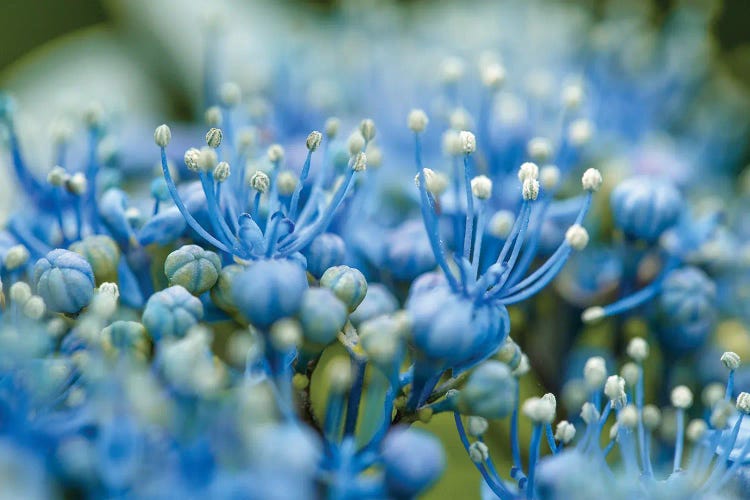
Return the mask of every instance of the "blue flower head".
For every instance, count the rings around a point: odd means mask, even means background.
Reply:
[[[680,217],[683,207],[682,196],[675,186],[668,181],[649,177],[633,177],[623,181],[612,191],[610,200],[614,219],[617,225],[628,237],[653,242],[657,240],[665,230],[675,225]]]
[[[439,478],[445,467],[444,453],[441,444],[431,435],[418,429],[394,428],[389,433],[384,440],[382,446],[382,459],[386,485],[389,493],[394,496],[406,498],[413,497],[427,488]]]
[[[42,297],[48,309],[59,312],[70,313],[77,313],[88,304],[94,293],[94,275],[91,265],[79,254],[63,249],[56,249],[51,251],[44,257],[38,260],[34,266],[34,280],[36,293]]]

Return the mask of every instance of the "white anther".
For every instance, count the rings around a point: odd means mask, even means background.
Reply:
[[[212,148],[208,147],[204,147],[200,149],[198,159],[198,168],[204,172],[209,172],[217,165],[218,161],[218,157],[216,151]]]
[[[265,172],[261,171],[256,171],[252,176],[250,180],[250,184],[252,188],[261,193],[265,193],[268,189],[270,185],[270,178]]]
[[[564,444],[568,444],[575,438],[576,432],[575,426],[569,422],[565,420],[558,422],[556,429],[554,436],[555,440]]]
[[[45,314],[46,310],[46,306],[44,300],[39,296],[33,295],[24,303],[23,307],[23,311],[24,315],[32,319],[37,320],[41,318]]]
[[[511,231],[515,221],[515,214],[508,210],[500,210],[495,213],[490,220],[489,226],[489,230],[492,235],[498,238],[503,239],[507,238]]]
[[[528,201],[532,201],[537,199],[539,192],[539,181],[532,179],[527,179],[523,181],[522,192],[522,196],[524,200]]]
[[[470,445],[469,450],[469,455],[472,461],[476,463],[481,463],[488,459],[489,455],[489,450],[486,444],[480,441],[476,441]]]
[[[532,160],[542,163],[549,160],[552,156],[553,152],[553,148],[549,139],[541,137],[535,137],[530,140],[527,145],[527,153]]]
[[[481,79],[484,86],[494,91],[502,87],[506,77],[506,72],[503,66],[497,63],[482,65],[481,72]]]
[[[218,163],[213,172],[214,179],[218,182],[224,182],[230,175],[231,171],[229,163],[223,161]]]
[[[579,147],[588,143],[593,135],[593,127],[590,121],[585,119],[578,119],[569,124],[568,131],[568,139],[572,145]]]
[[[550,423],[554,420],[555,414],[555,409],[549,400],[534,397],[526,400],[522,406],[522,412],[535,423]]]
[[[600,416],[599,412],[593,404],[589,402],[585,402],[582,406],[581,410],[580,415],[583,421],[588,425],[598,422]]]
[[[471,132],[463,130],[464,131],[459,132],[459,139],[461,150],[461,152],[468,155],[474,153],[476,149],[476,140],[475,135]]]
[[[205,139],[208,146],[215,149],[219,147],[221,143],[223,138],[223,134],[221,129],[213,127],[206,134]]]
[[[312,152],[316,151],[321,143],[322,139],[322,134],[318,131],[311,131],[306,140],[306,146],[308,150]]]
[[[447,156],[457,156],[462,153],[461,140],[458,132],[452,130],[448,130],[442,134],[442,149],[443,153]]]
[[[624,364],[620,372],[622,377],[625,381],[628,386],[632,387],[636,385],[640,377],[640,368],[634,362],[629,362]]]
[[[467,428],[468,434],[474,437],[479,437],[485,434],[488,428],[488,422],[485,418],[477,416],[469,416],[467,422]]]
[[[360,122],[359,130],[363,138],[368,142],[373,140],[376,134],[376,127],[372,119],[365,119]]]
[[[220,98],[223,104],[228,107],[233,107],[237,105],[241,102],[242,94],[241,90],[238,84],[231,82],[225,82],[221,87],[219,91]]]
[[[695,419],[690,421],[686,429],[686,435],[689,441],[693,443],[700,441],[707,431],[708,427],[705,421],[700,419]]]
[[[579,108],[584,98],[584,91],[580,83],[572,83],[565,86],[562,91],[561,99],[564,106],[569,109],[574,109]]]
[[[524,182],[528,179],[538,180],[539,176],[539,168],[536,163],[530,162],[524,162],[519,168],[518,173],[518,177],[519,181]]]
[[[66,185],[66,189],[70,192],[75,195],[80,195],[84,194],[87,190],[87,180],[83,173],[78,172],[73,175],[67,180]]]
[[[604,358],[599,356],[589,357],[584,366],[584,379],[589,389],[594,390],[601,388],[607,377],[606,364]]]
[[[642,413],[642,417],[644,425],[647,429],[653,430],[659,426],[661,422],[661,411],[654,405],[650,404],[644,406]]]
[[[598,306],[594,306],[586,309],[582,312],[581,318],[584,323],[592,323],[601,319],[605,316],[605,311],[603,307]]]
[[[745,392],[741,392],[737,397],[736,404],[737,409],[741,412],[745,414],[750,414],[750,393]]]
[[[582,226],[578,224],[574,224],[568,228],[565,234],[566,241],[574,250],[581,251],[589,244],[589,236],[587,230]]]
[[[155,129],[154,136],[154,140],[157,146],[164,148],[168,145],[171,140],[171,131],[168,125],[162,124]]]
[[[31,288],[27,283],[19,281],[10,286],[9,293],[10,298],[13,303],[21,307],[32,295]]]
[[[366,170],[367,164],[367,157],[364,152],[360,152],[351,157],[349,163],[352,169],[356,172],[360,172]]]
[[[412,131],[416,133],[420,133],[424,131],[429,122],[429,120],[426,114],[423,110],[419,109],[414,109],[409,112],[407,119],[408,128]]]
[[[670,399],[672,404],[675,408],[682,409],[686,409],[691,407],[693,403],[693,393],[687,386],[682,385],[676,387],[672,390]]]
[[[725,394],[725,387],[723,384],[716,382],[706,385],[701,394],[701,399],[705,407],[711,408],[719,401],[723,399]]]
[[[292,194],[295,190],[298,183],[298,179],[296,175],[292,172],[288,170],[280,172],[277,178],[277,185],[278,191],[281,196],[288,196]]]
[[[223,119],[223,114],[221,110],[218,106],[213,106],[206,109],[204,118],[207,124],[211,127],[218,127],[222,125]]]
[[[617,375],[612,375],[607,378],[604,387],[604,394],[608,397],[615,408],[619,408],[623,406],[627,400],[627,396],[625,390],[625,380],[621,377]]]
[[[464,62],[460,58],[454,57],[448,57],[441,62],[440,69],[440,75],[444,84],[455,84],[463,77],[464,71]]]
[[[350,156],[353,156],[360,152],[364,149],[365,143],[365,139],[359,131],[353,131],[347,140],[347,146]]]
[[[539,178],[541,185],[545,190],[551,190],[557,187],[559,183],[560,179],[560,172],[559,168],[553,165],[548,165],[541,168]]]
[[[47,176],[47,180],[49,184],[56,187],[60,187],[65,184],[69,177],[68,173],[63,167],[59,166],[54,166],[50,171]]]
[[[740,356],[734,352],[728,351],[723,353],[721,357],[721,361],[726,368],[732,371],[737,369],[740,366],[741,360]]]
[[[299,345],[302,340],[302,333],[300,325],[297,321],[288,319],[283,319],[276,322],[271,326],[270,333],[270,338],[271,342],[276,349],[281,352],[286,352]]]
[[[353,376],[350,361],[342,356],[330,361],[326,369],[331,391],[338,393],[344,392],[350,388],[353,381]]]
[[[326,120],[324,127],[324,131],[329,140],[335,138],[338,132],[340,126],[340,122],[338,118],[332,117]]]
[[[629,429],[633,429],[637,426],[638,420],[638,413],[636,407],[631,404],[624,407],[620,412],[617,420],[619,425],[625,428]]]
[[[100,294],[106,294],[111,296],[115,299],[118,299],[120,295],[119,288],[117,284],[112,282],[105,282],[100,285],[98,289]]]
[[[284,157],[285,152],[283,147],[278,144],[274,144],[268,147],[267,153],[268,159],[273,163],[277,163],[281,161]]]
[[[200,169],[199,165],[200,157],[200,151],[195,148],[189,148],[184,155],[184,162],[189,171],[198,172]]]
[[[588,168],[584,173],[581,180],[582,184],[584,190],[589,191],[595,192],[599,190],[603,181],[602,175],[598,169],[592,168]]]
[[[487,176],[481,175],[474,177],[471,181],[471,188],[473,195],[477,198],[481,200],[485,200],[490,198],[492,193],[492,182]]]
[[[15,245],[9,248],[4,257],[4,266],[7,271],[13,271],[25,265],[29,261],[30,254],[27,248],[23,245],[19,244],[20,245]]]
[[[629,342],[626,350],[628,355],[634,360],[639,363],[642,363],[648,357],[649,353],[649,346],[646,340],[639,337],[635,337]]]

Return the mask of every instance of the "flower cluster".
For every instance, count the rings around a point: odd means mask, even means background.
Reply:
[[[660,29],[648,26],[644,11],[613,8],[597,21],[569,2],[475,2],[472,9],[416,6],[409,11],[360,4],[344,9],[327,34],[302,25],[302,44],[292,37],[269,49],[273,66],[265,86],[219,68],[243,51],[229,20],[208,23],[203,74],[202,122],[155,126],[153,142],[128,144],[157,168],[129,165],[106,145],[117,132],[117,117],[99,104],[84,109],[78,127],[57,127],[48,165],[25,149],[21,105],[0,94],[0,130],[24,205],[10,213],[0,235],[0,465],[5,491],[27,499],[60,495],[147,498],[415,498],[451,474],[443,442],[430,430],[432,421],[447,419],[477,470],[485,498],[694,498],[740,495],[750,487],[750,373],[739,360],[750,353],[746,303],[748,272],[747,189],[732,182],[739,136],[715,133],[715,123],[731,123],[738,132],[748,126],[731,95],[715,98],[716,74],[702,55],[708,13],[678,5]],[[367,48],[362,41],[395,17],[413,22],[412,29]],[[462,42],[448,55],[435,35],[459,31]]]

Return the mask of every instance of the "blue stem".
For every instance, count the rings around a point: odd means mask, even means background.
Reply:
[[[192,229],[200,236],[215,247],[228,254],[233,253],[221,242],[208,233],[193,217],[187,209],[179,196],[175,185],[168,168],[165,148],[161,148],[161,157],[162,169],[168,189],[173,200],[178,209],[185,219],[188,225]]]
[[[470,256],[471,244],[473,233],[474,211],[473,204],[473,196],[471,188],[471,176],[470,157],[467,153],[464,157],[464,173],[465,191],[467,202],[467,207],[465,227],[463,247],[463,257],[468,260]]]
[[[532,499],[534,495],[534,484],[536,463],[539,459],[540,452],[541,430],[541,424],[535,423],[532,431],[532,435],[530,447],[530,452],[528,472],[528,480],[526,488],[526,499]]]
[[[513,498],[513,496],[509,490],[503,485],[499,478],[492,478],[483,464],[478,464],[473,462],[476,467],[482,475],[486,483],[501,500],[509,500]],[[454,411],[454,419],[459,436],[467,454],[469,453],[470,445],[459,413]]]
[[[232,247],[232,233],[226,222],[221,214],[215,195],[212,177],[204,172],[199,172],[199,176],[202,187],[207,200],[207,206],[210,221],[215,233],[224,244],[228,247]]]
[[[308,150],[305,162],[301,171],[298,183],[292,196],[289,213],[289,217],[293,222],[296,218],[298,205],[301,192],[303,188],[303,185],[308,176],[311,162],[312,151]]]
[[[674,457],[673,472],[681,471],[681,464],[684,441],[684,409],[678,408],[676,412],[676,420],[677,430],[676,443]]]

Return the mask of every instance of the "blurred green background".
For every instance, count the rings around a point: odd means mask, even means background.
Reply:
[[[86,28],[102,25],[116,31],[120,28],[115,22],[111,5],[105,0],[0,0],[0,18],[3,22],[0,32],[0,82],[13,71],[13,65],[49,42]],[[750,16],[750,0],[725,0],[721,5],[720,10],[712,27],[718,45],[715,50],[719,61],[738,82],[750,89],[750,32],[747,28],[747,20]],[[457,438],[451,415],[443,415],[429,423],[429,429],[440,435],[446,446],[449,474],[428,494],[427,498],[476,498],[478,494],[479,477]],[[186,117],[191,113],[188,107],[189,97],[176,92],[168,94],[171,100],[170,107],[179,115]],[[489,443],[507,443],[507,421],[498,425],[493,424],[488,439]],[[526,377],[524,393],[539,394],[541,384],[531,377]],[[148,71],[155,72],[151,76],[166,88],[172,88],[165,74],[158,74],[158,68],[150,67]],[[659,23],[659,17],[672,3],[668,0],[656,0],[657,7],[654,22]],[[493,456],[500,462],[507,460],[507,447],[495,448],[491,446]],[[322,11],[330,7],[330,0],[308,0],[303,3],[313,4]],[[595,9],[601,7],[601,0],[581,0]],[[302,3],[302,0],[267,0],[276,3]],[[528,429],[523,427],[523,434],[528,437]],[[500,469],[507,470],[506,464],[501,464]],[[698,2],[703,2],[711,0],[687,0]],[[425,2],[429,0],[408,0]],[[134,50],[144,50],[135,46]],[[637,2],[649,0],[631,0]]]

